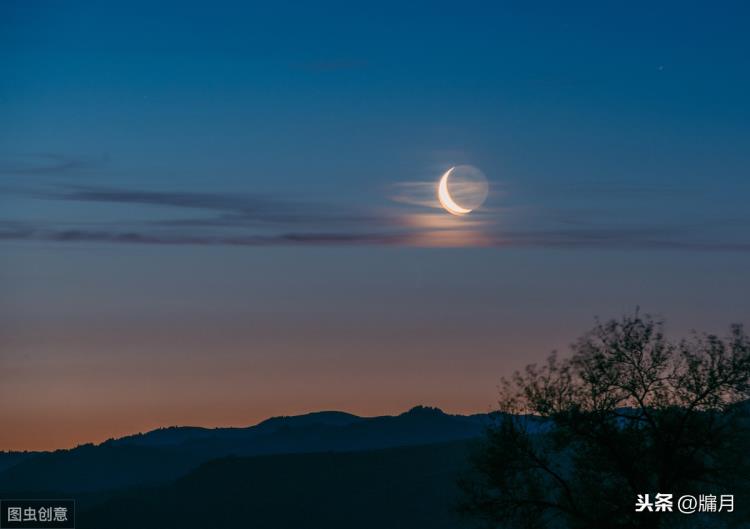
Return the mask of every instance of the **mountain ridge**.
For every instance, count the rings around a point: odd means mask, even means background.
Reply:
[[[312,426],[316,425],[337,426],[345,426],[366,421],[413,416],[428,416],[459,417],[475,420],[479,418],[487,418],[490,414],[448,414],[439,408],[421,405],[417,405],[397,415],[359,416],[351,413],[337,410],[324,410],[295,415],[283,415],[270,417],[253,425],[245,426],[230,426],[208,427],[189,425],[176,425],[161,427],[148,431],[105,440],[95,446],[106,444],[119,444],[138,441],[148,438],[158,439],[169,434],[173,434],[175,438],[192,433],[198,436],[208,436],[220,433],[239,432],[256,430],[263,431],[293,426]]]
[[[491,420],[488,414],[450,415],[437,408],[417,406],[401,414],[372,417],[361,417],[343,412],[329,411],[293,416],[272,417],[253,426],[237,428],[168,427],[105,441],[99,444],[84,444],[72,449],[27,454],[10,462],[5,468],[0,467],[0,491],[41,490],[90,491],[164,482],[185,474],[204,462],[221,457],[333,452],[352,452],[466,440],[480,437]]]

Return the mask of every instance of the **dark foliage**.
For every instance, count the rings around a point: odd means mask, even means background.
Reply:
[[[175,529],[206,528],[298,529],[303,528],[347,529],[415,528],[455,529],[472,527],[467,520],[462,520],[455,511],[458,494],[455,477],[467,468],[471,441],[353,453],[290,454],[242,458],[224,458],[207,463],[188,475],[169,484],[118,492],[93,507],[82,509],[78,518],[78,529],[103,528]]]
[[[543,368],[533,365],[503,383],[498,418],[476,458],[474,474],[462,483],[467,495],[463,510],[484,520],[489,527],[537,529],[545,528],[608,529],[678,527],[738,527],[747,522],[748,481],[750,477],[748,417],[750,381],[750,342],[740,326],[734,326],[725,340],[712,335],[699,335],[677,342],[666,339],[661,322],[639,315],[599,324],[573,346],[572,356],[561,361],[554,353]],[[683,494],[735,494],[736,512],[728,514],[635,513],[637,494],[673,493],[675,500]],[[547,428],[530,430],[528,415],[546,421]]]

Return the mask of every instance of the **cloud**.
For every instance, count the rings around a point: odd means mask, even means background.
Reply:
[[[68,186],[29,193],[36,198],[74,202],[82,202],[141,205],[184,210],[199,210],[214,214],[207,217],[179,217],[153,222],[165,226],[220,227],[238,227],[261,224],[372,224],[385,219],[373,214],[349,208],[305,201],[296,201],[263,195],[138,190],[84,186]]]
[[[638,250],[660,249],[665,250],[687,250],[713,252],[719,251],[744,252],[750,251],[750,242],[706,240],[691,239],[682,237],[682,226],[670,230],[662,227],[645,227],[637,229],[614,229],[610,228],[592,229],[544,230],[519,231],[500,234],[494,241],[494,246],[557,248],[631,249]]]
[[[88,243],[215,246],[369,246],[618,249],[659,249],[716,252],[723,251],[750,252],[750,242],[727,236],[731,228],[742,224],[736,219],[728,223],[715,222],[704,227],[715,231],[702,239],[696,221],[678,224],[604,225],[585,211],[576,211],[573,219],[542,215],[536,219],[512,218],[512,211],[490,210],[458,218],[431,209],[426,211],[404,208],[374,210],[349,206],[339,206],[265,195],[171,191],[57,185],[41,189],[18,191],[28,198],[69,202],[77,214],[83,203],[137,205],[160,208],[164,218],[154,219],[137,218],[126,221],[112,217],[77,222],[0,222],[0,241],[50,241],[62,243]],[[417,204],[419,193],[433,192],[433,184],[412,182],[394,186],[398,190],[405,190],[409,200],[400,203]],[[141,208],[132,208],[131,215],[144,214]]]
[[[437,197],[437,181],[407,181],[391,184],[389,198],[394,202],[436,209],[443,209]],[[451,195],[459,204],[472,202],[477,194],[487,193],[487,182],[469,181],[459,181],[451,183]],[[501,183],[494,182],[494,195],[498,197],[504,194]]]
[[[436,196],[436,191],[435,182],[423,182],[414,181],[410,182],[402,182],[391,185],[392,191],[389,198],[395,202],[406,204],[432,208],[442,208]]]
[[[594,230],[535,230],[502,232],[473,229],[442,229],[369,232],[355,231],[321,232],[316,231],[242,235],[214,234],[202,235],[190,232],[169,232],[103,229],[57,229],[44,226],[31,226],[14,223],[2,223],[0,227],[0,240],[13,240],[126,244],[219,246],[388,246],[431,247],[461,247],[598,249],[685,250],[707,252],[750,252],[750,243],[725,241],[703,241],[654,236],[649,229],[627,230],[606,229]]]
[[[267,235],[199,235],[187,233],[174,233],[142,232],[130,230],[119,230],[71,229],[57,230],[44,227],[0,227],[0,240],[28,240],[62,242],[87,242],[166,245],[235,246],[316,245],[397,245],[407,240],[406,234],[389,233],[385,234],[369,233],[348,233],[296,232]]]
[[[107,157],[88,157],[54,153],[32,153],[24,155],[18,155],[0,160],[0,175],[9,176],[26,176],[65,175],[73,173],[79,174],[84,170],[89,169],[105,161]]]

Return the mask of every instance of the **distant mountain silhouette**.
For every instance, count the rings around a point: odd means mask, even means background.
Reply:
[[[457,442],[350,453],[295,454],[221,459],[209,462],[177,481],[157,487],[143,487],[120,492],[92,507],[80,509],[77,527],[81,529],[118,528],[161,529],[223,528],[284,529],[314,528],[337,529],[412,529],[416,528],[455,529],[474,527],[468,520],[460,518],[454,509],[459,498],[456,481],[467,469],[472,441]]]
[[[174,427],[162,428],[145,433],[136,434],[108,441],[104,443],[116,446],[172,446],[193,443],[199,443],[206,440],[214,441],[218,438],[223,439],[248,440],[262,435],[276,432],[284,428],[295,428],[331,426],[345,426],[367,420],[349,413],[334,411],[323,411],[296,416],[285,416],[269,418],[254,426],[243,428],[212,428],[190,427]]]
[[[69,450],[27,454],[23,457],[13,454],[3,454],[7,461],[4,468],[0,465],[0,492],[53,490],[75,492],[98,491],[137,485],[153,484],[174,479],[185,474],[204,462],[221,457],[326,452],[350,452],[471,439],[481,435],[489,419],[485,414],[466,416],[446,414],[439,409],[419,406],[400,415],[365,418],[341,412],[320,412],[290,417],[276,417],[247,428],[224,428],[172,427],[107,441],[99,445],[85,445]]]

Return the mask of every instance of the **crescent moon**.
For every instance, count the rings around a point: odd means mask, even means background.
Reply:
[[[451,173],[456,167],[451,167],[441,178],[438,187],[438,198],[441,205],[445,210],[454,215],[461,216],[470,212],[473,210],[462,207],[455,202],[451,196],[448,189],[448,179]]]

